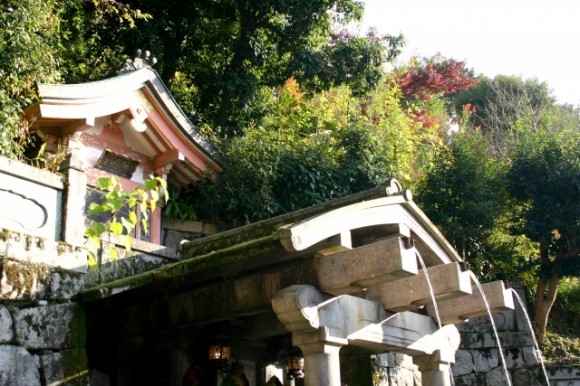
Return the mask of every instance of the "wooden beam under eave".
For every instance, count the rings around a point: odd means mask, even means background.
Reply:
[[[175,149],[171,149],[167,151],[159,154],[154,157],[152,161],[152,166],[153,170],[164,167],[167,165],[172,164],[177,161],[185,161],[185,156],[179,150]]]

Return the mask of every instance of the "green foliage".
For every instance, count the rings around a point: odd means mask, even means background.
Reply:
[[[0,76],[0,149],[0,155],[15,158],[19,157],[26,143],[26,135],[27,123],[22,121],[24,108],[30,105],[37,98],[35,87],[37,82],[54,82],[59,80],[57,53],[59,20],[57,11],[58,3],[52,0],[3,0],[0,4]]]
[[[521,214],[521,221],[519,231],[540,244],[541,269],[540,274],[547,277],[554,273],[561,277],[580,274],[580,200],[580,162],[577,151],[580,147],[580,132],[576,127],[569,130],[561,131],[540,130],[529,134],[522,141],[507,177],[509,182],[508,188],[511,194],[519,200],[526,203],[525,209]]]
[[[442,228],[443,233],[453,244],[461,256],[469,261],[474,262],[481,257],[485,249],[485,245],[492,232],[501,206],[501,177],[498,173],[500,167],[487,151],[487,139],[483,134],[476,132],[466,132],[454,136],[448,148],[439,153],[433,168],[422,182],[416,199],[432,221]]]
[[[188,202],[187,195],[187,191],[179,191],[172,195],[172,199],[165,204],[164,209],[164,217],[170,219],[174,219],[182,221],[193,221],[198,219],[197,215],[194,207]]]
[[[506,159],[510,157],[510,153],[514,151],[518,141],[527,135],[528,129],[534,131],[551,126],[550,122],[553,118],[554,100],[547,84],[534,79],[524,79],[514,76],[499,75],[492,79],[481,77],[477,85],[466,91],[461,92],[454,96],[455,109],[460,116],[466,112],[469,116],[469,127],[483,130],[489,134],[491,140],[490,149],[495,157]]]
[[[127,53],[124,38],[135,26],[136,20],[145,21],[151,19],[151,15],[143,13],[138,9],[132,9],[130,5],[123,1],[111,0],[65,0],[61,5],[60,18],[64,20],[59,31],[60,41],[59,45],[61,65],[65,80],[69,83],[78,83],[95,80],[114,75],[121,68]]]
[[[580,332],[578,329],[577,323],[580,318],[580,279],[576,277],[568,277],[561,280],[558,287],[558,298],[552,307],[550,322],[548,327],[551,332],[575,337],[580,339]],[[580,351],[576,355],[580,360]]]
[[[166,202],[169,198],[166,181],[161,176],[145,180],[143,187],[138,187],[128,193],[124,191],[118,178],[114,177],[99,177],[94,190],[102,193],[103,200],[99,203],[95,202],[90,204],[87,212],[88,216],[104,214],[108,214],[108,220],[104,222],[94,220],[90,220],[90,225],[85,231],[85,236],[87,240],[88,261],[90,266],[97,268],[97,258],[99,251],[102,247],[101,238],[108,232],[116,236],[125,235],[125,246],[127,250],[131,250],[132,236],[139,220],[136,213],[140,214],[141,222],[140,226],[147,232],[149,213],[156,210],[158,201],[162,194]],[[109,253],[114,259],[117,255],[115,248],[111,246]],[[126,215],[121,214],[126,210]]]
[[[349,87],[342,86],[308,97],[301,93],[296,80],[290,79],[267,104],[267,112],[261,125],[248,128],[243,136],[235,137],[224,143],[224,153],[229,162],[217,185],[202,185],[193,197],[197,197],[196,209],[200,216],[235,222],[255,221],[384,184],[390,178],[395,177],[408,186],[413,178],[429,168],[434,149],[443,144],[443,136],[437,137],[438,130],[426,130],[409,118],[401,108],[398,91],[385,81],[365,97],[354,97]]]
[[[137,20],[137,29],[125,33],[120,37],[127,47],[149,47],[159,59],[156,68],[167,83],[179,90],[194,85],[193,93],[176,92],[178,103],[185,106],[195,104],[195,110],[187,108],[193,117],[220,129],[220,134],[225,137],[240,134],[253,122],[263,116],[264,110],[262,95],[263,88],[279,87],[292,75],[302,81],[304,87],[312,85],[313,90],[327,89],[334,85],[348,83],[361,92],[371,90],[380,77],[382,65],[387,59],[395,57],[402,42],[401,37],[356,36],[335,39],[339,34],[333,32],[334,28],[362,18],[363,3],[353,0],[311,0],[262,2],[258,1],[200,1],[188,3],[174,1],[130,0],[126,3],[156,17],[149,20]]]
[[[580,339],[576,337],[571,337],[567,335],[562,335],[554,333],[548,332],[542,344],[542,352],[544,355],[546,360],[549,364],[572,365],[576,365],[580,364]]]

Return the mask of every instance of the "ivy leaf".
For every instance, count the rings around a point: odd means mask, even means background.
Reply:
[[[99,222],[92,220],[90,224],[90,229],[92,229],[96,237],[100,237],[106,230],[106,229],[105,225]]]
[[[109,230],[116,236],[118,236],[122,234],[123,229],[123,225],[120,223],[116,221],[112,221],[109,226]]]
[[[137,223],[137,216],[135,212],[131,211],[130,213],[129,211],[129,220],[134,227]]]
[[[125,240],[125,247],[128,252],[132,251],[131,250],[133,238],[129,235],[126,235]]]
[[[135,228],[136,221],[136,217],[135,219],[135,223],[132,222],[128,220],[124,217],[122,217],[121,220],[121,222],[123,226],[127,231],[128,234],[132,233]]]
[[[109,254],[114,261],[118,260],[118,254],[116,248],[114,246],[110,246],[109,249]]]

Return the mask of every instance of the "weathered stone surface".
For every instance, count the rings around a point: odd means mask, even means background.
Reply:
[[[452,374],[455,376],[460,376],[474,372],[474,367],[473,358],[470,350],[458,349],[455,356],[456,360],[455,365],[452,365]]]
[[[367,290],[366,295],[367,299],[380,303],[389,311],[395,311],[412,310],[417,309],[421,305],[432,303],[432,295],[437,300],[446,299],[466,295],[470,295],[472,291],[469,272],[463,272],[459,264],[455,263],[434,266],[427,269],[428,274],[420,270],[418,275],[407,277],[388,282],[370,286]],[[425,277],[429,275],[429,281]]]
[[[510,372],[505,370],[502,365],[493,369],[485,374],[485,380],[487,385],[501,385],[508,384],[507,378],[509,376],[511,381],[511,376]]]
[[[475,333],[483,331],[493,331],[492,325],[489,316],[480,316],[472,318],[466,323],[461,324],[459,328],[461,332],[471,332]],[[492,314],[495,325],[498,331],[513,331],[515,328],[515,317],[513,311],[505,311],[503,312],[496,312]]]
[[[36,264],[45,264],[51,267],[56,268],[84,273],[87,268],[87,252],[81,248],[73,246],[65,243],[23,233],[13,232],[7,232],[4,239],[0,239],[0,251],[3,251],[2,255],[8,258]]]
[[[50,274],[50,270],[48,266],[43,264],[36,264],[23,261],[18,261],[5,258],[0,259],[0,299],[6,300],[23,301],[28,301],[40,299],[45,295]]]
[[[13,324],[12,317],[9,312],[7,308],[1,305],[0,306],[0,343],[6,343],[10,342],[13,338]]]
[[[454,382],[455,386],[481,386],[485,385],[484,374],[478,373],[470,373],[472,374],[468,374],[461,376],[459,376],[454,378]]]
[[[388,375],[389,381],[388,385],[399,386],[414,386],[414,375],[413,371],[403,367],[397,367],[393,368],[388,368]]]
[[[396,361],[395,357],[396,353],[389,352],[387,353],[383,353],[375,355],[372,359],[374,365],[382,367],[392,367],[396,366]]]
[[[416,250],[405,237],[396,237],[356,248],[344,250],[327,255],[318,254],[314,260],[313,266],[317,276],[320,288],[324,292],[337,295],[358,292],[369,286],[408,276],[417,274]]]
[[[513,369],[520,368],[524,366],[524,358],[520,348],[510,348],[505,350],[504,351],[504,357],[506,361],[506,365],[509,369]]]
[[[497,349],[488,349],[486,350],[473,350],[472,353],[474,368],[475,372],[481,372],[485,373],[498,366],[499,362],[499,358]]]
[[[514,310],[514,304],[511,290],[506,289],[502,280],[489,283],[485,283],[480,286],[474,285],[472,288],[472,294],[458,298],[442,300],[437,302],[438,313],[435,312],[433,304],[427,304],[428,313],[433,317],[439,316],[442,324],[452,324],[462,323],[471,318],[476,318],[473,324],[476,324],[481,321],[476,317],[485,316],[482,320],[489,321],[488,313],[492,313],[497,330],[505,330],[512,329],[514,325],[513,313],[496,313],[502,310]],[[479,327],[475,331],[482,331]]]
[[[542,356],[541,352],[539,352],[532,346],[528,346],[530,347],[522,347],[522,351],[524,362],[526,366],[532,366],[540,364],[543,359]]]
[[[85,344],[85,336],[86,320],[84,311],[81,307],[74,303],[27,308],[13,311],[12,313],[15,326],[15,340],[18,344],[30,349],[51,349],[82,348]]]
[[[64,185],[61,176],[0,156],[0,201],[3,205],[0,209],[0,228],[4,228],[27,233],[53,240],[58,238],[61,222],[61,203]],[[26,212],[26,216],[21,215]]]
[[[48,385],[87,386],[89,383],[89,375],[87,358],[84,349],[78,350],[70,350],[42,355],[40,357],[40,363],[42,367],[42,371],[44,382]]]
[[[0,345],[0,385],[21,386],[40,386],[39,363],[39,358],[29,353],[25,348],[7,345]]]
[[[538,368],[523,368],[512,371],[513,386],[538,386],[545,385],[546,381],[541,374],[541,370]]]
[[[565,365],[567,366],[560,366],[554,365],[546,368],[549,377],[552,382],[556,382],[556,386],[561,384],[567,386],[571,384],[574,386],[580,386],[580,366],[577,365],[573,366]]]
[[[85,285],[84,274],[68,271],[52,272],[50,278],[48,288],[46,295],[46,299],[55,300],[66,300],[70,299],[75,295],[82,291]]]
[[[483,349],[490,348],[494,348],[498,347],[496,337],[493,331],[483,329],[482,332],[474,333],[461,333],[462,338],[461,347],[464,348],[479,348]],[[534,343],[532,338],[528,333],[518,332],[500,332],[498,334],[502,348],[529,346],[533,346]]]

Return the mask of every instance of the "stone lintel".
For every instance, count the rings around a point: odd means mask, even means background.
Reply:
[[[400,279],[368,287],[366,294],[367,298],[380,303],[384,305],[385,309],[395,312],[400,311],[417,309],[424,305],[432,302],[431,290],[429,286],[429,281],[433,290],[436,301],[472,294],[470,272],[463,272],[459,263],[450,263],[427,268],[428,276],[428,280],[423,270],[419,271],[418,275]]]
[[[411,246],[408,238],[396,237],[359,247],[354,249],[337,252],[329,255],[317,255],[314,261],[314,270],[318,278],[318,282],[322,291],[336,295],[359,292],[368,286],[408,276],[418,274],[415,248]]]
[[[488,315],[488,311],[482,295],[477,286],[472,286],[473,293],[464,297],[442,300],[437,302],[438,312],[442,324],[449,324],[462,323],[471,318],[475,317]],[[481,285],[483,291],[491,313],[514,309],[514,303],[512,294],[510,290],[506,289],[502,281],[494,281],[496,282],[486,283]],[[433,304],[427,304],[427,310],[430,316],[435,317],[435,312]]]
[[[414,355],[430,355],[439,350],[445,353],[449,361],[453,361],[455,351],[459,345],[459,334],[455,326],[446,326],[439,330],[430,317],[411,312],[403,312],[389,317],[379,303],[348,295],[344,295],[326,300],[315,287],[295,285],[278,292],[274,297],[272,303],[275,312],[283,323],[293,334],[294,344],[302,348],[313,345],[319,350],[326,344],[335,345],[348,344],[375,349],[379,351],[393,350]]]

